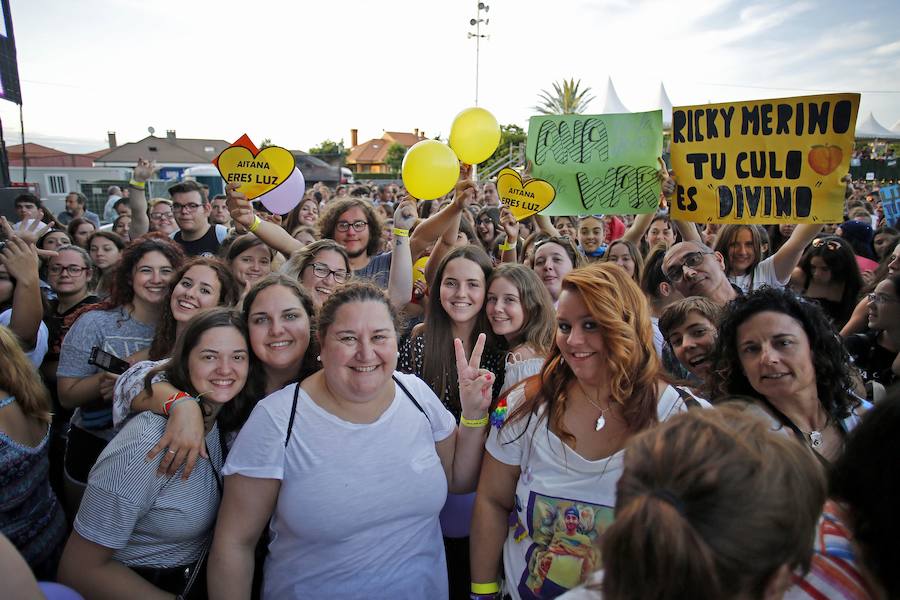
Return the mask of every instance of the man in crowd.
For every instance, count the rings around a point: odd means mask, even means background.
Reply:
[[[697,296],[705,297],[718,305],[723,306],[729,301],[737,297],[739,291],[726,277],[724,258],[719,252],[715,252],[707,246],[697,241],[688,241],[673,245],[666,253],[662,267],[663,271],[674,286],[684,297]]]
[[[187,255],[192,256],[215,256],[228,232],[227,228],[222,225],[210,223],[211,204],[205,199],[200,185],[194,181],[184,181],[169,188],[168,192],[172,200],[172,208],[175,220],[180,230],[172,234],[172,239],[181,245]]]
[[[500,200],[496,185],[493,181],[487,181],[482,185],[483,203],[484,207],[500,207]]]
[[[98,215],[90,211],[86,210],[86,203],[87,199],[85,195],[79,192],[70,192],[65,199],[65,210],[61,212],[57,215],[57,221],[63,225],[68,225],[72,219],[80,217],[88,220],[94,224],[96,228],[100,228],[100,221]]]
[[[30,193],[23,193],[16,197],[14,203],[18,221],[16,225],[17,229],[21,223],[32,219],[37,220],[42,220],[43,214],[43,205],[41,200],[36,196]]]
[[[120,187],[115,185],[108,187],[107,193],[108,198],[104,208],[103,217],[103,221],[112,222],[119,216],[116,212],[115,207],[116,202],[120,200],[124,196]]]
[[[209,220],[211,224],[218,224],[227,227],[231,227],[231,218],[227,207],[225,194],[218,194],[211,200],[211,210]]]
[[[128,198],[121,198],[114,204],[114,210],[116,214],[116,218],[123,216],[131,216],[131,210],[130,203]]]

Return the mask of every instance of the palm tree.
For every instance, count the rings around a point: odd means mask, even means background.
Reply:
[[[589,104],[595,97],[586,95],[592,90],[588,87],[579,90],[581,80],[562,80],[562,85],[557,82],[553,82],[554,94],[542,89],[539,98],[541,103],[533,108],[541,114],[550,115],[578,114],[584,112]]]

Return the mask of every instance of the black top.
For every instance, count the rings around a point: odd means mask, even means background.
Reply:
[[[848,336],[844,341],[846,347],[861,375],[865,382],[874,381],[880,383],[886,387],[894,383],[898,379],[892,370],[892,365],[898,353],[890,351],[878,343],[878,337],[879,331],[866,331],[868,332]]]
[[[199,239],[192,241],[187,241],[183,240],[181,231],[176,232],[172,239],[180,245],[188,256],[202,256],[209,257],[216,256],[219,250],[220,246],[215,225],[210,225],[206,233]]]

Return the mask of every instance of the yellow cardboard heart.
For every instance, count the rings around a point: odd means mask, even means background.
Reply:
[[[504,168],[499,172],[496,185],[502,203],[509,207],[516,220],[520,221],[545,209],[552,203],[555,197],[555,190],[549,182],[537,179],[531,179],[523,184],[521,176],[514,170],[510,168]]]
[[[217,160],[217,166],[220,173],[227,183],[236,182],[241,184],[237,191],[243,192],[250,201],[280,186],[293,173],[295,166],[295,159],[289,151],[281,147],[274,146],[266,147],[255,155],[245,147],[237,146],[232,146],[225,149],[219,156]]]

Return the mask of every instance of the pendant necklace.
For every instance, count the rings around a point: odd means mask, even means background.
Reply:
[[[606,421],[604,414],[612,408],[608,405],[605,409],[592,400],[579,381],[578,385],[585,397],[591,405],[600,410],[600,414],[597,419],[595,425],[595,431],[598,432],[604,428]]]
[[[813,448],[818,448],[822,446],[823,442],[823,431],[827,428],[830,422],[830,418],[826,418],[826,422],[824,426],[819,430],[813,430],[809,432],[801,431],[803,433],[809,438],[809,445]]]

